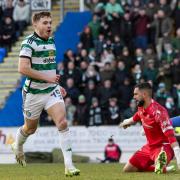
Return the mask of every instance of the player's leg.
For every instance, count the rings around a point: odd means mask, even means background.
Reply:
[[[138,168],[133,165],[129,162],[127,163],[126,164],[123,169],[123,172],[137,172],[140,170]]]
[[[157,174],[161,174],[165,172],[162,170],[166,167],[167,161],[167,157],[166,152],[162,150],[160,153],[159,151],[159,153],[155,160],[155,168],[154,172]]]
[[[25,158],[23,150],[23,145],[26,141],[29,135],[33,134],[36,131],[37,127],[38,121],[37,119],[33,120],[26,119],[24,125],[18,129],[16,136],[15,142],[11,145],[13,151],[16,157],[17,162],[21,165],[24,166],[26,166]]]
[[[25,166],[26,165],[23,150],[23,145],[26,141],[29,135],[33,134],[36,130],[37,129],[38,121],[39,118],[41,113],[44,106],[44,95],[35,95],[28,93],[23,93],[23,111],[25,122],[24,120],[24,125],[18,129],[16,136],[15,142],[12,145],[12,149],[16,157],[17,162],[23,166]]]
[[[70,134],[69,129],[67,123],[66,117],[66,113],[64,101],[58,87],[54,90],[54,91],[50,93],[49,99],[45,107],[45,110],[47,110],[47,112],[52,118],[55,123],[57,128],[58,128],[60,137],[60,143],[64,158],[65,170],[65,174],[68,176],[78,175],[80,174],[80,170],[76,169],[73,164],[72,161],[72,151],[70,139]]]
[[[168,166],[167,166],[170,161],[173,157],[173,151],[170,145],[168,144],[166,145],[164,145],[161,147],[153,149],[151,149],[151,156],[150,156],[153,161],[153,165],[151,165],[147,167],[146,167],[145,171],[154,172],[156,172],[158,174],[162,173],[171,172],[175,171],[175,167],[174,165]]]
[[[143,171],[147,171],[147,167],[149,167],[153,162],[150,158],[150,154],[149,147],[146,145],[145,145],[132,156],[129,161],[125,166],[123,169],[124,172],[132,172]]]
[[[156,148],[152,154],[152,157],[155,163],[155,168],[154,172],[158,174],[165,173],[163,172],[169,171],[170,168],[166,168],[169,163],[172,159],[174,155],[173,151],[170,145],[171,144],[164,144],[162,147],[158,148]]]
[[[57,103],[49,108],[47,111],[50,116],[51,116],[55,123],[59,131],[60,137],[61,148],[63,153],[65,166],[65,174],[68,176],[79,175],[80,173],[80,171],[79,170],[75,168],[72,162],[72,150],[70,140],[70,133],[67,124],[65,109],[65,107],[64,103],[60,102],[62,103]]]
[[[174,172],[175,170],[175,166],[173,165],[169,166],[163,168],[163,173],[170,172]],[[150,172],[154,172],[155,170],[155,165],[152,165],[148,166],[145,170],[145,171]]]

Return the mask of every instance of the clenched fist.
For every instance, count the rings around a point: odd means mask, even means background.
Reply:
[[[66,90],[62,87],[60,85],[60,90],[61,94],[63,97],[64,98],[67,94]]]

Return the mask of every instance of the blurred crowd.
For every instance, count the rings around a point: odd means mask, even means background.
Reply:
[[[151,83],[154,89],[154,98],[161,104],[166,107],[169,113],[170,117],[179,115],[180,111],[180,17],[180,0],[174,0],[113,0],[86,0],[93,14],[92,19],[80,35],[80,41],[77,47],[77,52],[74,52],[70,49],[65,53],[64,58],[58,65],[58,71],[61,76],[60,82],[62,86],[66,88],[68,95],[65,100],[69,125],[84,125],[88,126],[109,125],[117,125],[122,119],[131,117],[136,112],[136,104],[133,98],[133,86],[137,83],[147,81]],[[48,116],[47,121],[51,122]]]
[[[7,51],[11,51],[12,44],[17,40],[20,35],[22,35],[24,30],[29,23],[30,21],[30,6],[28,0],[0,0],[0,43],[0,47],[3,47],[7,49]]]

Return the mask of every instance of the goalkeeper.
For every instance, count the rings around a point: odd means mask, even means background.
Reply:
[[[119,125],[125,129],[139,121],[141,121],[147,140],[147,144],[145,145],[132,156],[129,161],[125,166],[123,170],[125,172],[148,171],[153,171],[158,174],[164,173],[170,171],[175,170],[174,166],[167,166],[174,156],[175,156],[177,163],[178,170],[180,167],[180,148],[175,137],[173,128],[170,121],[168,114],[165,108],[152,99],[152,86],[148,83],[142,83],[135,86],[134,91],[134,98],[136,101],[138,108],[138,110],[133,117],[125,120]]]

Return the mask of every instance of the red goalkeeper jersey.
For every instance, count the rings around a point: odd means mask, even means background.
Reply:
[[[173,128],[170,122],[167,110],[158,103],[152,99],[152,101],[150,105],[146,108],[140,107],[138,107],[138,111],[136,113],[133,117],[133,119],[135,122],[140,121],[142,122],[142,125],[144,129],[147,140],[148,143],[150,147],[156,147],[160,146],[165,143],[169,143],[166,133],[169,131],[173,131]]]

